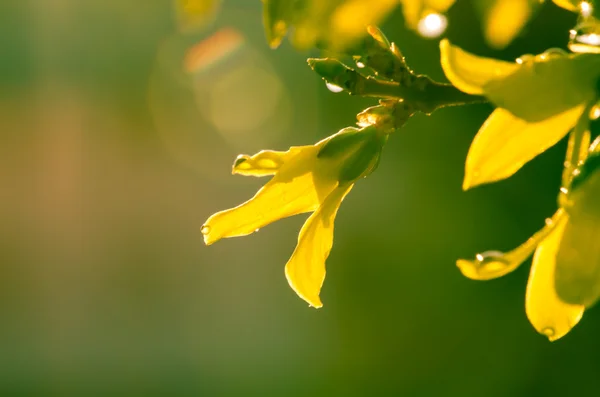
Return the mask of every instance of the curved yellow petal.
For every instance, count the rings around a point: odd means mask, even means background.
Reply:
[[[209,245],[223,238],[248,235],[276,220],[302,213],[314,211],[325,197],[335,188],[337,182],[333,180],[316,177],[314,173],[319,146],[307,146],[284,163],[275,176],[250,199],[237,207],[216,213],[207,220],[202,227],[205,244]]]
[[[305,149],[307,147],[293,147],[286,151],[279,151],[263,150],[252,156],[244,155],[239,155],[236,159],[232,168],[232,174],[238,174],[248,176],[255,176],[259,177],[264,176],[273,175],[280,169],[283,164],[295,155],[301,150]]]
[[[548,337],[550,341],[556,340],[567,334],[581,319],[585,309],[583,305],[574,305],[565,303],[559,299],[555,289],[555,279],[556,257],[568,217],[564,217],[551,233],[538,247],[534,255],[526,292],[526,313],[530,322],[538,332]]]
[[[505,253],[497,251],[488,251],[476,255],[475,260],[458,259],[457,265],[463,275],[474,280],[489,280],[501,277],[517,269],[526,259],[530,257],[540,242],[546,238],[565,215],[564,210],[560,209],[551,217],[550,221],[546,221],[545,226],[519,246],[511,251]]]
[[[484,36],[489,45],[495,48],[505,48],[521,30],[528,21],[531,15],[533,4],[528,1],[518,0],[496,0],[488,12],[484,28]]]
[[[319,208],[307,219],[300,232],[297,245],[285,268],[286,277],[292,289],[304,300],[316,308],[323,307],[319,295],[326,274],[325,263],[333,244],[334,220],[338,209],[345,196],[352,189],[353,185],[339,186],[330,194]]]
[[[467,156],[463,189],[466,190],[475,186],[508,178],[516,172],[526,163],[558,142],[573,127],[584,110],[584,106],[582,105],[538,122],[527,122],[516,117],[506,110],[498,107],[483,124],[472,143]]]
[[[348,44],[366,34],[366,26],[379,24],[397,5],[397,0],[382,0],[367,2],[360,0],[347,0],[336,8],[331,17],[331,36],[336,39],[331,42],[338,48],[343,48]]]
[[[484,86],[494,80],[500,79],[514,72],[519,68],[519,64],[476,56],[452,45],[446,38],[440,42],[441,58],[441,64],[446,76],[452,84],[462,91],[474,95],[480,95],[484,94]]]

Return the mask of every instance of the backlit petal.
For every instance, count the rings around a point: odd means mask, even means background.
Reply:
[[[479,95],[484,94],[484,86],[494,80],[501,79],[516,71],[519,67],[517,63],[508,62],[477,56],[467,52],[451,44],[448,40],[445,39],[440,42],[441,58],[441,64],[445,74],[452,84],[462,91],[470,94]]]
[[[580,320],[584,312],[584,306],[568,304],[559,299],[555,289],[555,279],[556,257],[568,217],[564,217],[556,226],[552,232],[538,247],[534,256],[526,292],[526,312],[529,320],[538,332],[548,337],[552,341],[559,339],[570,331]]]
[[[263,150],[252,156],[245,155],[241,155],[236,158],[233,166],[232,173],[248,176],[263,176],[274,175],[284,163],[306,147],[293,147],[284,152],[280,151]]]
[[[491,6],[485,19],[484,36],[489,45],[495,48],[505,48],[521,30],[529,19],[533,8],[535,4],[528,1],[516,0],[497,0]]]
[[[578,11],[578,4],[582,1],[578,0],[553,0],[554,3],[558,6],[568,10],[574,12]]]
[[[209,245],[222,238],[248,235],[258,229],[279,219],[302,213],[314,211],[320,203],[336,186],[335,181],[316,177],[314,172],[319,146],[307,146],[292,157],[281,167],[276,175],[249,200],[237,207],[214,214],[205,223],[202,228],[205,243]]]
[[[298,295],[316,309],[322,307],[319,295],[326,274],[325,263],[333,244],[334,220],[338,209],[345,196],[351,189],[353,185],[347,185],[335,189],[315,212],[307,219],[300,232],[297,247],[285,267],[285,273],[290,285]]]
[[[574,125],[583,112],[584,106],[582,105],[538,122],[530,123],[516,117],[506,110],[499,108],[494,111],[482,126],[474,139],[467,156],[463,186],[465,190],[478,185],[508,178],[516,172],[526,163],[558,142]]]
[[[511,251],[505,253],[497,251],[489,251],[478,254],[474,260],[459,259],[456,264],[464,276],[474,280],[489,280],[504,276],[518,268],[524,261],[530,257],[540,242],[544,240],[550,234],[565,215],[564,210],[560,209],[550,219],[545,222],[545,226],[519,246]]]

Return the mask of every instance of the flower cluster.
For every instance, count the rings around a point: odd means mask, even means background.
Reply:
[[[237,207],[216,213],[209,218],[201,228],[207,246],[222,238],[248,235],[277,220],[302,213],[312,212],[300,231],[296,248],[285,267],[285,274],[290,285],[299,296],[317,309],[322,306],[319,295],[325,276],[325,262],[333,245],[334,219],[342,201],[351,190],[358,179],[371,173],[377,165],[387,136],[371,125],[361,129],[347,128],[313,145],[289,148],[286,152],[262,151],[252,156],[241,155],[234,161],[233,174],[262,177],[274,175],[251,199]]]
[[[552,341],[560,338],[579,322],[585,309],[593,305],[600,297],[600,181],[600,146],[597,141],[590,147],[590,121],[598,116],[598,82],[600,78],[600,57],[596,54],[569,54],[560,50],[551,50],[536,56],[523,56],[514,63],[479,57],[466,52],[445,40],[440,43],[442,67],[449,80],[463,92],[486,96],[496,107],[475,137],[468,153],[463,186],[466,190],[478,185],[498,181],[511,176],[527,162],[556,143],[571,131],[570,141],[559,202],[561,206],[552,218],[547,219],[545,227],[521,246],[505,254],[494,251],[476,255],[475,260],[460,260],[456,263],[464,275],[472,279],[486,280],[502,276],[514,270],[534,252],[533,261],[526,292],[526,313],[533,326]]]

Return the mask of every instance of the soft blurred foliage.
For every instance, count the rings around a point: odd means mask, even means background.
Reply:
[[[516,246],[538,229],[555,208],[565,145],[564,140],[507,181],[465,193],[461,191],[465,155],[475,133],[492,108],[488,105],[444,109],[429,117],[418,114],[390,139],[377,172],[358,184],[337,215],[335,245],[328,261],[328,277],[322,294],[324,309],[309,309],[287,285],[282,268],[294,247],[303,216],[279,222],[251,236],[204,247],[199,228],[208,215],[248,199],[262,182],[229,174],[236,154],[312,143],[354,122],[354,115],[374,101],[330,93],[304,62],[313,52],[298,52],[285,42],[277,51],[270,50],[263,32],[261,2],[237,0],[192,5],[164,0],[141,3],[128,0],[9,0],[0,4],[0,199],[0,265],[0,394],[8,396],[363,396],[368,395],[479,396],[595,395],[599,387],[600,317],[593,308],[567,337],[552,344],[536,333],[525,318],[524,299],[527,265],[501,280],[486,282],[467,281],[456,268],[454,260],[494,246],[502,251]],[[576,16],[548,3],[505,51],[493,51],[484,42],[476,8],[460,0],[449,10],[447,38],[471,52],[503,59],[565,46]],[[442,81],[437,41],[426,40],[404,27],[402,12],[397,8],[382,28],[399,45],[414,69]]]

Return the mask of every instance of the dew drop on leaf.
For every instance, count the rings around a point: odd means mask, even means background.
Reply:
[[[531,54],[525,54],[516,59],[516,63],[519,64],[523,64],[534,60],[535,56]]]
[[[344,91],[344,88],[329,82],[326,82],[326,86],[330,91],[334,93],[338,93]]]

